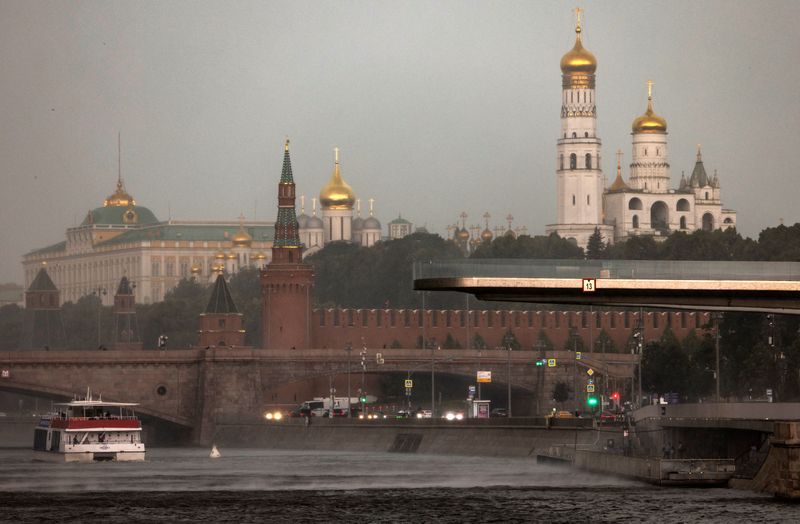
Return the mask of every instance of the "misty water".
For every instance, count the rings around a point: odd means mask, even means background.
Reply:
[[[222,458],[210,460],[207,449],[153,448],[144,463],[55,464],[32,462],[30,450],[0,450],[0,521],[16,522],[121,520],[127,522],[179,521],[248,522],[279,521],[421,522],[602,521],[689,522],[796,522],[800,516],[800,505],[781,502],[768,496],[733,490],[660,488],[638,482],[537,464],[533,459],[444,456],[408,454],[221,449]]]

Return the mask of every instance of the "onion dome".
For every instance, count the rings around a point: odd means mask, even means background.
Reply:
[[[585,76],[594,74],[597,66],[597,61],[594,55],[583,47],[581,40],[580,10],[578,16],[575,29],[576,37],[575,44],[572,49],[562,56],[560,63],[560,67],[564,75],[570,75]]]
[[[309,218],[305,213],[301,213],[301,214],[297,216],[298,228],[303,230],[306,226],[307,222]]]
[[[201,273],[201,267],[198,265],[192,265],[191,268],[191,273],[193,274],[197,274]]]
[[[222,252],[217,252],[215,255],[215,259],[221,260],[225,258],[225,254]]]
[[[369,216],[369,217],[363,220],[363,225],[362,230],[380,230],[381,226],[380,222],[373,216]]]
[[[258,260],[262,260],[266,259],[266,255],[262,252],[259,252],[253,257]]]
[[[135,202],[132,196],[126,192],[121,176],[118,180],[115,192],[104,200],[104,206],[107,207],[112,206],[121,207],[136,206]]]
[[[514,238],[517,236],[513,229],[510,229],[510,228],[506,230],[504,234],[505,237]]]
[[[469,231],[465,228],[458,228],[455,234],[457,240],[462,242],[466,242],[470,239],[470,235]]]
[[[493,239],[493,233],[487,228],[485,228],[481,233],[480,237],[483,242],[491,242]]]
[[[353,231],[359,231],[363,229],[365,220],[362,217],[358,216],[352,221],[352,225],[351,227]]]
[[[313,216],[309,217],[306,223],[306,230],[323,230],[324,226],[323,222],[320,218],[315,215],[311,215]]]
[[[331,209],[352,209],[355,201],[355,196],[352,189],[341,177],[339,162],[339,151],[337,147],[335,150],[335,164],[334,171],[329,181],[320,193],[320,203],[324,208]]]
[[[233,253],[228,253],[226,256],[227,259],[232,260],[236,259],[237,258],[235,254]]]
[[[646,112],[634,120],[632,126],[632,131],[634,134],[643,133],[666,133],[667,129],[667,123],[664,118],[655,114],[652,101],[652,82],[648,82],[648,104]]]
[[[239,228],[232,239],[233,246],[246,247],[250,246],[252,241],[252,237],[244,228],[243,224],[241,222]]]

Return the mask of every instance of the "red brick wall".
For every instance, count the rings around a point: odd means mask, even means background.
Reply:
[[[263,298],[263,347],[267,349],[305,349],[310,347],[311,311],[311,297],[313,293],[314,277],[312,268],[303,264],[278,264],[272,263],[261,274],[261,283]]]
[[[471,341],[479,333],[489,348],[500,346],[507,330],[511,329],[523,349],[532,349],[538,340],[540,332],[544,331],[556,350],[564,349],[569,336],[570,327],[574,327],[581,338],[587,351],[591,340],[596,340],[603,329],[612,339],[618,351],[624,351],[639,317],[639,312],[599,311],[587,312],[542,310],[536,311],[518,311],[470,310],[469,329],[461,323],[464,310],[425,310],[425,337],[429,340],[433,339],[441,346],[449,333],[462,347],[467,348],[467,332]],[[420,310],[367,309],[318,309],[313,311],[311,324],[312,348],[341,348],[350,343],[355,347],[365,343],[368,347],[390,347],[395,340],[404,348],[418,348],[418,338],[423,332],[420,321]],[[693,331],[699,332],[710,320],[707,312],[644,312],[645,342],[659,338],[668,324],[679,340]]]
[[[244,346],[245,332],[242,327],[242,314],[200,314],[200,332],[199,343],[200,347],[208,347],[212,346],[221,347],[240,347]]]

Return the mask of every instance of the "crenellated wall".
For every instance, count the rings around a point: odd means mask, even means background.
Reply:
[[[423,335],[434,346],[445,344],[448,334],[463,348],[479,334],[488,348],[502,347],[505,334],[510,329],[523,349],[538,349],[540,333],[544,333],[556,350],[565,349],[573,327],[582,340],[586,352],[593,346],[600,351],[595,343],[603,330],[609,336],[618,352],[626,351],[631,335],[639,320],[639,312],[611,311],[560,311],[544,310],[530,311],[472,310],[425,310],[424,320],[420,309],[315,309],[312,315],[312,347],[342,348],[350,344],[354,346],[417,348]],[[644,312],[644,342],[659,338],[668,326],[680,340],[693,332],[700,332],[710,321],[709,313],[700,312]]]

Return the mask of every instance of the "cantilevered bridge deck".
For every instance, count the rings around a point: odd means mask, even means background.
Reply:
[[[800,314],[800,263],[789,262],[650,261],[592,260],[487,260],[417,262],[414,267],[414,289],[426,291],[458,291],[472,294],[481,300],[544,303],[715,310],[724,311],[754,311],[791,314]]]

